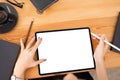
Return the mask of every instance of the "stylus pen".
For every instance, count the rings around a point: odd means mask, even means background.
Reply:
[[[26,47],[26,44],[28,40],[29,35],[34,21],[33,19],[30,24],[29,29],[26,36],[24,44]]]
[[[120,51],[120,48],[119,48],[116,46],[105,40],[104,41],[105,43],[117,50]],[[93,33],[90,34],[100,40],[100,37]]]

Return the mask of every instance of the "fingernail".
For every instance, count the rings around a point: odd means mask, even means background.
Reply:
[[[42,40],[41,36],[40,38],[39,36],[38,39]]]
[[[45,62],[47,59],[44,59]]]

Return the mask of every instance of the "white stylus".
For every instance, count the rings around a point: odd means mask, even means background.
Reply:
[[[120,48],[119,48],[116,46],[105,40],[104,41],[105,43],[117,50],[120,51]],[[100,37],[93,33],[90,34],[98,39],[100,39]]]

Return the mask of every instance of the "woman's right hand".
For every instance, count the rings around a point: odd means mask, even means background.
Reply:
[[[104,40],[108,40],[107,39],[105,35],[97,35],[100,37],[99,44],[98,44],[94,53],[94,56],[95,60],[104,60],[104,57],[107,50],[109,46],[105,43],[104,44]]]

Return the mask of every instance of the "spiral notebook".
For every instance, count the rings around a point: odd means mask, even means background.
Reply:
[[[12,72],[14,68],[15,63],[17,59],[20,47],[19,45],[9,42],[2,40],[0,40],[0,80],[10,80],[10,78],[12,74]]]
[[[120,13],[119,11],[118,20],[117,21],[115,30],[112,43],[116,46],[120,48]],[[115,52],[120,53],[119,51],[111,47],[111,50]]]
[[[30,0],[32,3],[37,9],[41,14],[45,9],[46,9],[52,5],[54,3],[58,1],[59,0]]]

